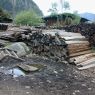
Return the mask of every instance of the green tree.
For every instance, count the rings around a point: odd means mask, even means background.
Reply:
[[[31,25],[29,26],[33,25],[35,26],[40,25],[41,21],[42,22],[41,16],[40,18],[34,11],[29,11],[31,10],[27,11],[23,11],[16,15],[15,19],[14,20],[15,23],[19,25],[21,24],[22,25]]]

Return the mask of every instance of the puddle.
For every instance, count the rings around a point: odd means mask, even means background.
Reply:
[[[16,68],[13,68],[7,71],[5,71],[5,74],[9,74],[13,75],[13,77],[25,76],[26,74],[26,72],[25,72],[19,68],[18,67],[14,67]]]

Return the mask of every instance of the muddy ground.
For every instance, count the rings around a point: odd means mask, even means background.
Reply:
[[[77,68],[75,66],[67,64],[55,62],[48,59],[45,59],[40,57],[32,56],[33,57],[25,58],[25,62],[20,62],[13,60],[9,59],[7,60],[3,60],[3,62],[0,62],[1,70],[3,65],[6,69],[7,68],[14,66],[16,64],[21,64],[19,63],[28,64],[42,64],[43,66],[40,70],[35,72],[31,72],[24,76],[14,77],[10,74],[6,74],[2,72],[0,72],[0,95],[95,95],[95,72],[94,68],[91,68],[87,70],[81,71],[77,70]]]

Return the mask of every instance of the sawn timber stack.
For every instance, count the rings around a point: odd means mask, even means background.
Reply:
[[[67,54],[69,62],[73,64],[77,65],[78,69],[81,70],[89,68],[95,66],[94,61],[95,63],[95,52],[94,54],[91,48],[90,44],[86,38],[84,37],[86,36],[83,36],[79,33],[65,32],[64,30],[63,32],[59,30],[58,30],[53,31],[52,29],[52,32],[50,34],[54,36],[54,33],[58,33],[59,34],[61,39],[63,39],[67,46],[66,48],[67,50]],[[48,31],[45,33],[50,33]]]

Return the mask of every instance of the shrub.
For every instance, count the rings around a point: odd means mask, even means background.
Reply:
[[[40,25],[40,24],[42,21],[41,17],[40,17],[33,11],[23,11],[19,13],[18,13],[15,18],[14,21],[16,24],[21,25],[19,24],[24,25],[30,25],[28,26],[34,25],[35,26]]]

